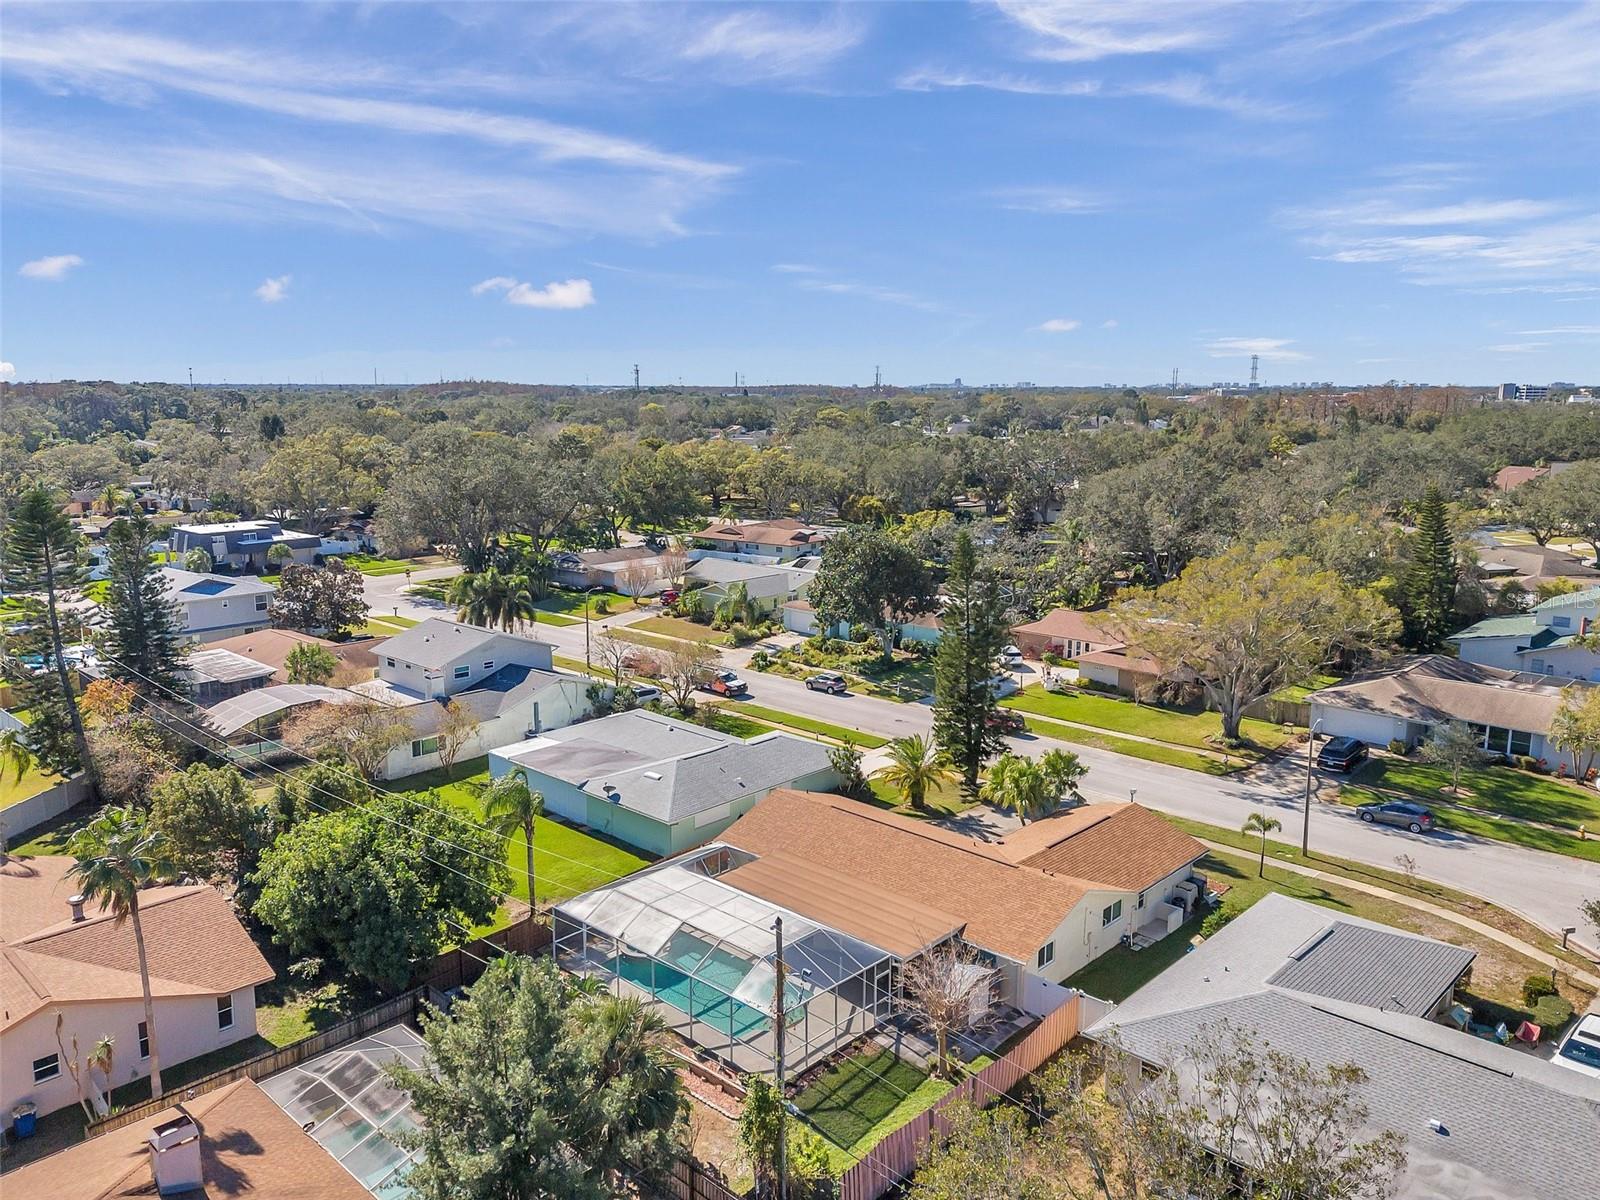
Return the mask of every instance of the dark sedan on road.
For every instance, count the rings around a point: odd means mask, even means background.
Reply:
[[[1404,828],[1413,833],[1431,832],[1434,827],[1434,817],[1430,809],[1423,805],[1405,801],[1393,801],[1359,805],[1356,813],[1362,821],[1368,823],[1381,823]]]
[[[848,686],[847,682],[841,674],[834,672],[824,672],[808,677],[805,681],[805,685],[808,689],[838,695],[844,694]]]

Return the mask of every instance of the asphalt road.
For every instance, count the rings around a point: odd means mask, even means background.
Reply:
[[[1574,940],[1591,946],[1595,936],[1580,917],[1582,901],[1600,895],[1600,864],[1451,833],[1412,835],[1402,830],[1362,824],[1348,808],[1315,802],[1310,816],[1311,850],[1395,871],[1398,856],[1410,855],[1420,876],[1487,899],[1553,932],[1576,925]],[[1298,846],[1303,823],[1304,761],[1281,760],[1222,778],[1077,745],[1068,746],[1090,767],[1084,791],[1093,799],[1135,799],[1151,808],[1236,830],[1251,812],[1267,811],[1283,824],[1273,839]],[[904,704],[860,694],[831,695],[810,690],[796,679],[745,671],[752,702],[889,737],[929,732],[932,713],[926,703]],[[409,616],[451,615],[444,606],[405,596],[403,575],[367,579],[367,596],[375,614],[398,612]],[[538,625],[536,633],[568,657],[583,657],[583,626]],[[1036,754],[1064,744],[1027,734],[1010,740],[1018,752]],[[645,614],[625,613],[598,623],[596,629],[627,624]],[[730,665],[742,669],[748,661],[748,650],[723,652]],[[450,575],[453,568],[416,573],[413,582]]]

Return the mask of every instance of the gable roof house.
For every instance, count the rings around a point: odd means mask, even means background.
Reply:
[[[278,545],[287,546],[295,563],[311,563],[320,549],[322,540],[318,535],[283,529],[279,522],[271,520],[245,520],[223,523],[173,526],[168,535],[169,546],[181,555],[196,549],[206,551],[215,566],[225,566],[258,573],[274,569],[268,558],[269,550]]]
[[[143,1015],[142,991],[132,928],[95,904],[84,904],[68,871],[75,861],[65,856],[11,858],[0,864],[0,1113],[29,1100],[42,1115],[78,1102],[76,1088],[61,1057],[63,1043],[70,1054],[74,1035],[83,1053],[104,1035],[117,1039],[112,1083],[117,1087],[148,1074],[148,1057],[141,1054]],[[147,887],[140,894],[141,919],[150,971],[158,1042],[164,1065],[170,1066],[256,1035],[255,986],[273,979],[273,972],[220,893],[206,884]]]
[[[456,700],[475,715],[479,724],[457,757],[464,760],[571,723],[590,713],[587,678],[554,670],[552,645],[538,639],[439,618],[429,618],[380,644],[376,679],[354,685],[349,691],[403,709],[414,734],[409,743],[391,751],[381,777],[398,778],[440,766],[438,733],[447,703]]]
[[[374,674],[378,659],[377,650],[384,642],[367,640],[340,643],[295,630],[269,628],[208,643],[209,649],[226,650],[271,668],[271,684],[288,684],[286,660],[293,651],[303,645],[319,646],[332,654],[339,664],[339,670],[350,675],[370,676]]]
[[[1273,893],[1266,896],[1084,1031],[1153,1069],[1177,1066],[1200,1036],[1224,1023],[1317,1067],[1354,1062],[1368,1076],[1357,1092],[1369,1112],[1363,1137],[1392,1130],[1404,1138],[1407,1162],[1395,1194],[1401,1200],[1460,1200],[1464,1197],[1571,1197],[1594,1195],[1600,1176],[1600,1081],[1436,1021],[1450,1003],[1456,983],[1475,957],[1473,951]]]
[[[1011,630],[1017,646],[1027,655],[1037,658],[1048,652],[1070,659],[1077,659],[1081,654],[1118,649],[1124,642],[1106,627],[1103,616],[1069,608],[1057,607],[1038,620],[1016,626]]]
[[[552,556],[553,582],[574,588],[604,587],[624,595],[654,595],[667,588],[669,572],[675,559],[683,556],[670,556],[645,544],[615,548],[557,552]]]
[[[1537,604],[1527,613],[1487,618],[1449,637],[1464,662],[1506,670],[1554,677],[1559,680],[1583,680],[1600,682],[1600,651],[1576,644],[1576,639],[1600,631],[1600,585],[1558,596]]]
[[[1600,580],[1600,572],[1574,554],[1547,546],[1508,546],[1492,543],[1475,546],[1479,572],[1488,580],[1513,582],[1531,593],[1542,583],[1559,579],[1575,581],[1579,587],[1590,586],[1591,581]]]
[[[496,779],[516,771],[545,796],[546,811],[571,823],[588,826],[655,855],[674,854],[714,838],[775,788],[831,788],[839,782],[825,744],[779,731],[745,739],[648,711],[634,710],[560,729],[494,751],[490,756],[490,775]]]
[[[711,552],[734,556],[744,555],[757,556],[776,561],[785,561],[816,551],[830,534],[830,530],[790,518],[776,518],[771,520],[715,522],[690,536],[697,542],[705,543]]]
[[[168,599],[180,610],[182,635],[194,641],[209,642],[267,628],[270,623],[268,609],[277,588],[256,578],[199,573],[168,566],[160,569]]]
[[[736,584],[742,583],[756,610],[764,614],[775,612],[784,602],[802,598],[815,576],[816,564],[815,559],[803,566],[788,564],[755,564],[707,555],[692,563],[685,572],[684,588],[701,590],[708,609],[722,602]]]

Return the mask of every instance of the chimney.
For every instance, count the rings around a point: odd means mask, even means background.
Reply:
[[[203,1187],[199,1128],[192,1118],[180,1109],[177,1117],[155,1126],[148,1136],[152,1173],[157,1193],[164,1196],[199,1190]]]
[[[74,924],[85,920],[84,907],[86,900],[83,894],[74,894],[68,898],[67,902],[71,909],[71,919]]]

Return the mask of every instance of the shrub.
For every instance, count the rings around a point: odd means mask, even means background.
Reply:
[[[1562,1028],[1571,1020],[1574,1011],[1572,1003],[1564,997],[1552,994],[1543,997],[1533,1006],[1533,1023],[1539,1025],[1544,1033],[1548,1035]]]
[[[1533,974],[1526,977],[1521,986],[1521,992],[1524,1003],[1534,1005],[1543,997],[1557,994],[1557,988],[1547,975],[1541,974]]]
[[[1224,907],[1219,907],[1204,918],[1200,928],[1200,933],[1203,938],[1208,938],[1212,936],[1233,919],[1237,914],[1236,910]]]
[[[1516,755],[1514,758],[1514,765],[1519,769],[1530,772],[1539,772],[1539,761],[1528,755]]]
[[[765,649],[758,649],[752,653],[749,664],[752,670],[766,672],[771,666],[771,657]]]
[[[1387,745],[1389,753],[1399,756],[1403,756],[1407,754],[1409,748],[1404,740],[1396,738],[1389,741]]]

